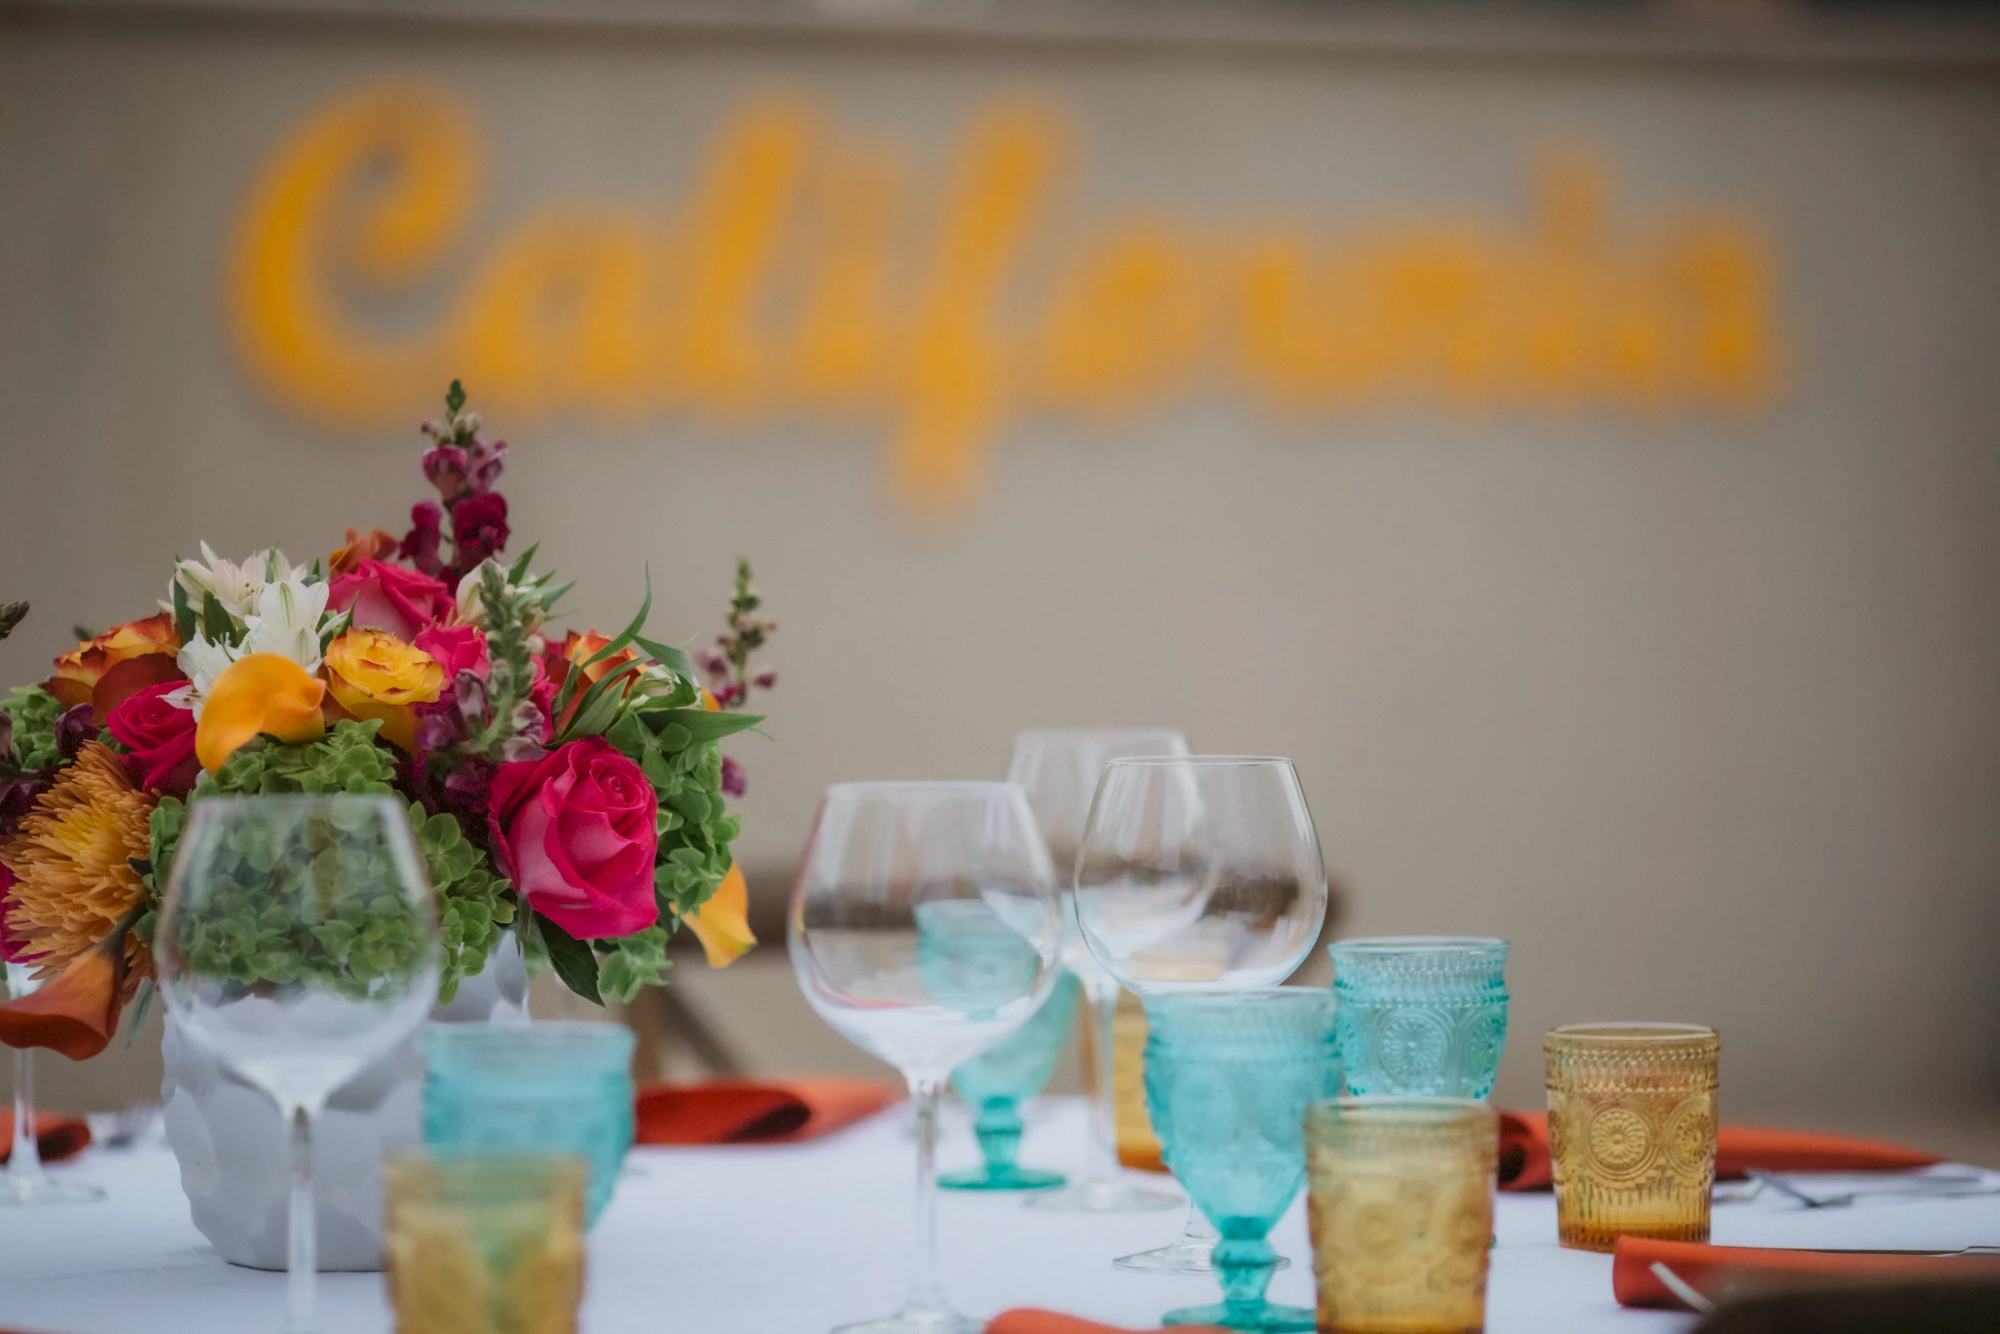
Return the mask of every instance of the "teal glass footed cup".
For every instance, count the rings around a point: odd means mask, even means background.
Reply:
[[[1306,1175],[1304,1124],[1307,1108],[1337,1091],[1341,1075],[1334,1034],[1335,997],[1323,988],[1272,987],[1236,992],[1173,992],[1144,997],[1150,1030],[1145,1063],[1146,1101],[1167,1167],[1220,1234],[1210,1259],[1223,1291],[1222,1303],[1169,1311],[1161,1318],[1166,1325],[1214,1325],[1242,1331],[1310,1331],[1316,1327],[1313,1310],[1272,1304],[1265,1295],[1279,1260],[1266,1235],[1303,1187]]]
[[[1039,1093],[1053,1074],[1074,1023],[1080,989],[1076,976],[1064,971],[1040,1009],[1017,1032],[983,1054],[958,1066],[951,1075],[951,1084],[974,1114],[974,1127],[983,1158],[983,1167],[940,1176],[941,1187],[964,1190],[1033,1190],[1060,1186],[1066,1181],[1062,1173],[1019,1166],[1016,1160],[1023,1127],[1020,1104]]]
[[[438,1024],[426,1029],[421,1039],[427,1067],[423,1104],[424,1144],[439,1150],[519,1150],[578,1154],[587,1161],[586,1222],[593,1225],[608,1202],[634,1133],[634,1089],[630,1069],[635,1035],[621,1024],[584,1022],[547,1022],[522,1025]]]
[[[1411,936],[1349,939],[1329,946],[1334,972],[1339,1048],[1349,1094],[1486,1099],[1494,1086],[1506,1038],[1509,996],[1504,975],[1509,946],[1504,940],[1475,937]]]

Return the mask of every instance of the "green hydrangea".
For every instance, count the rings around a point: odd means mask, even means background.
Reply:
[[[32,772],[56,765],[60,758],[56,741],[56,726],[64,710],[62,704],[48,691],[37,685],[14,688],[9,698],[0,703],[13,720],[12,736],[14,753],[22,770]]]
[[[354,902],[340,904],[332,919],[310,930],[285,926],[286,914],[269,904],[269,868],[254,847],[227,861],[244,880],[240,890],[211,897],[214,906],[188,940],[196,968],[238,981],[283,983],[311,977],[341,985],[406,966],[416,945],[401,901],[383,897],[368,886],[384,883],[385,868],[357,864],[343,869],[343,882],[361,886]],[[484,852],[466,839],[457,819],[447,814],[430,815],[413,803],[409,821],[438,899],[442,943],[439,1001],[450,1001],[463,977],[479,972],[516,910],[508,881],[496,875]],[[213,773],[204,773],[191,795],[189,805],[214,796],[308,794],[394,795],[395,756],[375,742],[378,723],[342,721],[322,740],[303,745],[266,745],[241,749]],[[188,806],[170,797],[162,799],[152,814],[149,882],[160,891],[187,823]],[[136,927],[149,940],[155,923],[150,913]]]

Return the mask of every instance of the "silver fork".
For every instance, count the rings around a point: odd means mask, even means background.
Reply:
[[[1762,1187],[1768,1187],[1809,1209],[1850,1207],[1861,1198],[1884,1196],[1947,1198],[2000,1194],[2000,1187],[1987,1184],[1985,1177],[1960,1175],[1910,1178],[1906,1184],[1880,1188],[1864,1188],[1828,1195],[1813,1195],[1784,1179],[1779,1174],[1758,1169],[1750,1169],[1744,1174]]]

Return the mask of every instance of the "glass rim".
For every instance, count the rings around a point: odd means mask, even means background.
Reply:
[[[590,1158],[582,1152],[549,1148],[445,1145],[419,1143],[385,1151],[382,1161],[385,1169],[419,1170],[435,1167],[469,1171],[488,1168],[527,1169],[567,1174],[573,1171],[587,1178],[590,1168]]]
[[[1178,728],[1136,725],[1126,726],[1028,728],[1016,731],[1014,735],[1016,742],[1027,739],[1043,740],[1048,739],[1119,737],[1164,737],[1180,739],[1185,745],[1185,733]]]
[[[1141,993],[1142,1002],[1150,1004],[1156,1001],[1179,1002],[1195,1000],[1214,1001],[1289,1000],[1308,999],[1318,1001],[1321,997],[1331,1004],[1333,997],[1330,988],[1307,984],[1281,985],[1244,988],[1188,988]]]
[[[407,816],[408,807],[393,793],[262,793],[216,794],[203,797],[188,807],[189,819],[202,810],[247,805],[270,807],[329,805],[361,806],[365,805],[388,806]]]
[[[1308,1119],[1441,1126],[1451,1126],[1495,1119],[1499,1116],[1487,1100],[1437,1095],[1358,1095],[1348,1094],[1320,1100],[1308,1106]]]
[[[1177,766],[1210,768],[1272,766],[1281,765],[1289,769],[1294,767],[1291,758],[1282,756],[1241,754],[1189,754],[1185,755],[1140,756],[1123,756],[1106,759],[1106,769],[1117,766]]]
[[[633,1030],[621,1023],[584,1020],[544,1020],[521,1024],[503,1024],[430,1021],[421,1028],[421,1041],[428,1046],[434,1039],[448,1045],[478,1047],[482,1046],[517,1047],[528,1041],[545,1047],[582,1038],[597,1046],[631,1044],[637,1040]]]
[[[1328,951],[1372,955],[1398,955],[1424,953],[1474,954],[1511,950],[1510,943],[1502,938],[1491,937],[1444,935],[1403,935],[1397,936],[1356,937],[1337,940],[1327,945]]]
[[[1545,1044],[1595,1044],[1641,1046],[1714,1040],[1719,1042],[1719,1031],[1711,1026],[1670,1022],[1642,1021],[1599,1021],[1562,1025],[1549,1029],[1545,1035]]]
[[[976,794],[1020,792],[1025,796],[1025,790],[1020,783],[1006,780],[858,780],[832,783],[824,789],[823,800],[837,796],[855,796],[869,794],[884,794],[897,791],[921,794],[972,796]]]

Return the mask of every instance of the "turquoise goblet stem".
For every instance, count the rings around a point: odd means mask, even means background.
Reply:
[[[1078,989],[1074,975],[1063,973],[1040,1009],[1021,1029],[984,1054],[960,1065],[953,1073],[952,1084],[975,1113],[975,1128],[984,1161],[982,1168],[946,1174],[938,1183],[945,1188],[965,1190],[1039,1190],[1063,1185],[1065,1178],[1059,1173],[1017,1166],[1016,1160],[1023,1127],[1020,1105],[1043,1088],[1057,1063],[1073,1021]]]

